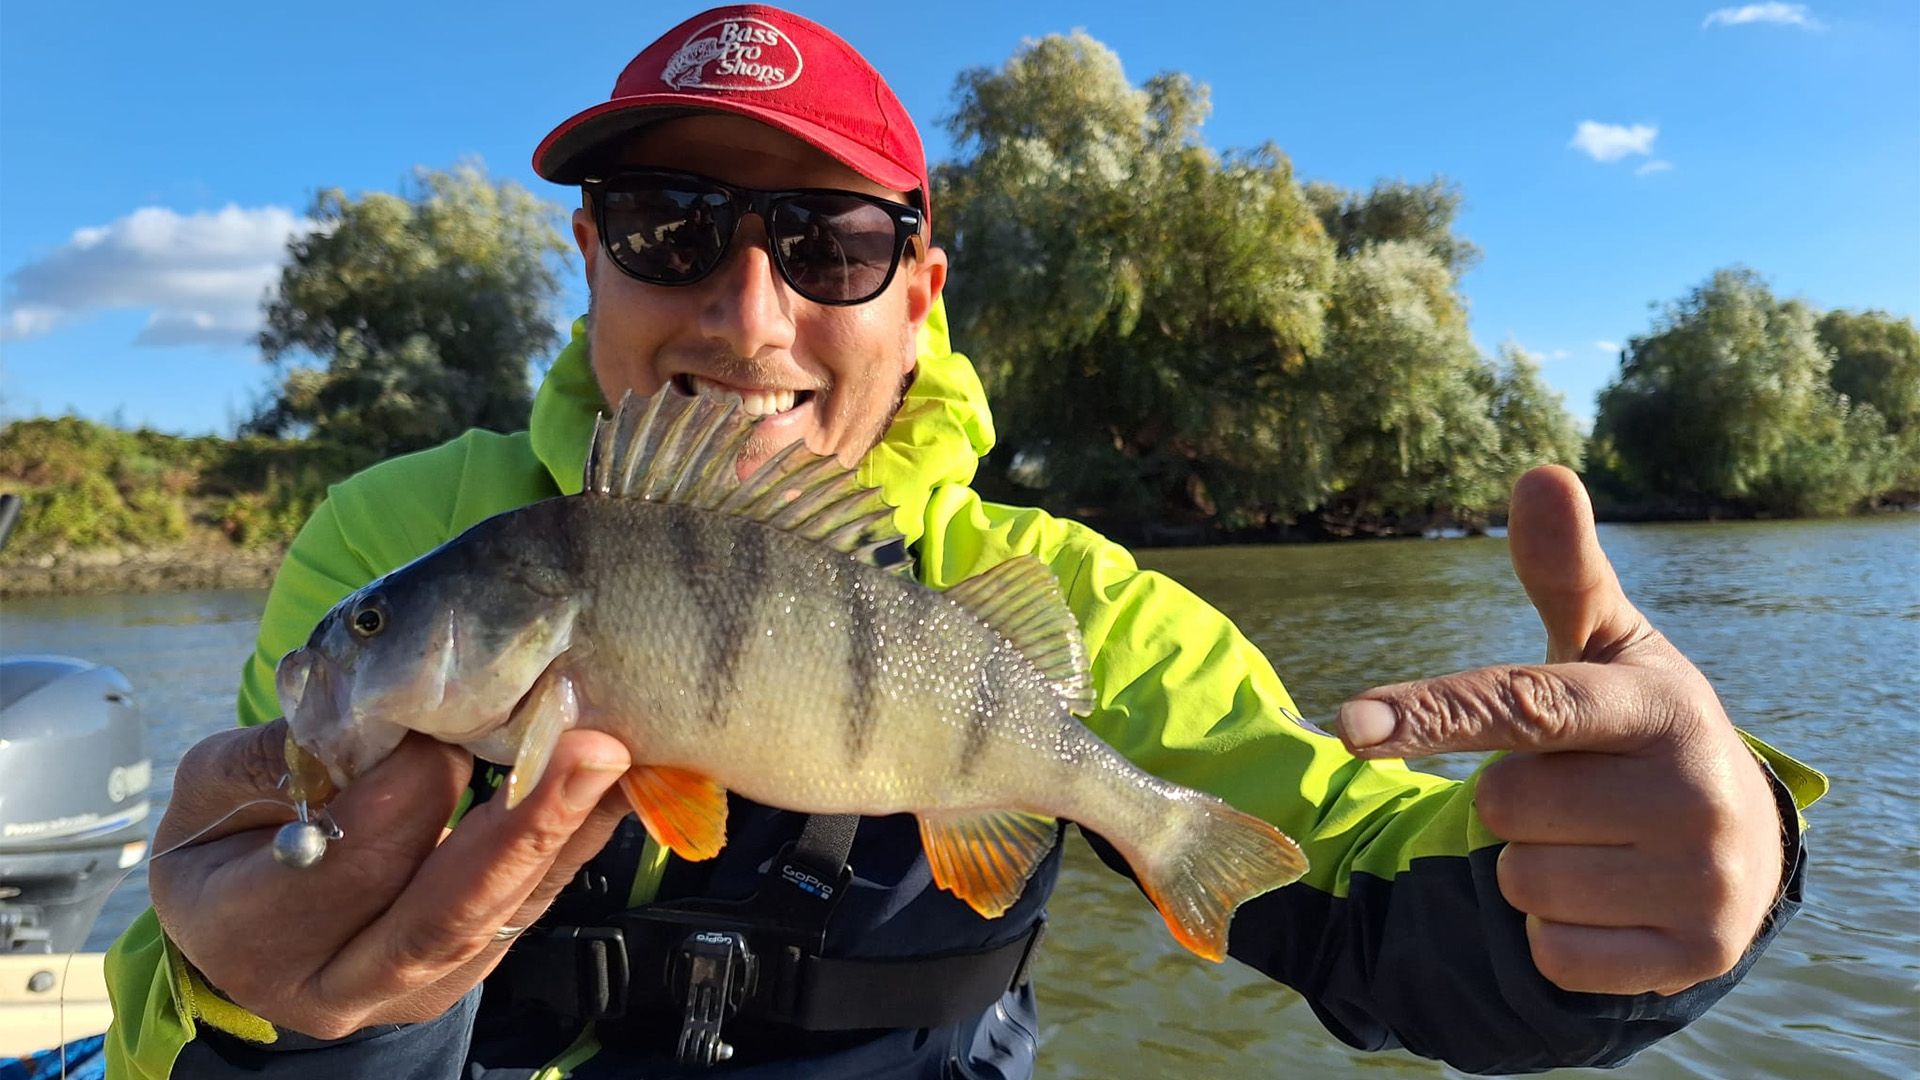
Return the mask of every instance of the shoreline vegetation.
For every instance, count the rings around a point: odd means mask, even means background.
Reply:
[[[371,462],[372,457],[305,440],[173,436],[149,431],[131,432],[73,417],[16,421],[0,429],[0,489],[25,495],[21,518],[0,558],[0,597],[267,587],[295,534],[332,482]],[[1122,515],[1092,507],[1066,507],[1065,512],[1132,546],[1143,548],[1476,536],[1504,523],[1503,505],[1475,513],[1305,515],[1294,521],[1233,528],[1198,513],[1154,518]],[[1623,499],[1611,492],[1608,477],[1587,475],[1599,520],[1610,524],[1792,518],[1760,504],[1727,500],[1656,498]],[[1854,507],[1854,513],[1920,511],[1920,501],[1910,494]]]
[[[1656,310],[1644,334],[1629,337],[1584,434],[1532,354],[1510,341],[1490,355],[1471,337],[1461,276],[1484,256],[1454,225],[1464,194],[1448,179],[1384,179],[1363,190],[1303,179],[1278,145],[1216,151],[1203,138],[1209,88],[1175,71],[1134,84],[1111,49],[1078,31],[1022,43],[1002,66],[962,72],[947,125],[956,153],[932,171],[935,239],[952,259],[946,298],[956,342],[973,357],[992,406],[997,443],[975,479],[982,496],[1078,519],[1137,547],[1476,534],[1501,521],[1511,484],[1531,466],[1556,462],[1582,473],[1602,521],[1654,521],[1835,516],[1920,505],[1920,329],[1911,317],[1778,298],[1758,272],[1728,266]],[[400,193],[319,191],[266,303],[257,347],[273,382],[232,438],[133,431],[72,417],[19,419],[0,428],[0,492],[21,494],[25,510],[0,560],[0,594],[262,583],[330,484],[375,461],[437,445],[472,427],[507,432],[525,425],[533,395],[528,373],[561,343],[555,313],[567,251],[563,209],[471,164],[420,172]]]
[[[206,536],[166,546],[130,546],[0,559],[0,598],[268,588],[286,551],[285,543],[244,548]],[[1155,524],[1109,531],[1115,538],[1141,549],[1211,546],[1314,543],[1341,540],[1456,538],[1481,536],[1504,521],[1497,518],[1488,523],[1435,525],[1419,534],[1375,534],[1341,537],[1295,528],[1270,528],[1226,534],[1200,524]],[[1686,523],[1739,520],[1780,520],[1764,514],[1704,514],[1678,506],[1639,506],[1597,510],[1601,523],[1622,524]],[[1918,512],[1920,504],[1886,505],[1859,516]]]

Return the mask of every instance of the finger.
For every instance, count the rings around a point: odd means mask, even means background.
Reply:
[[[1562,466],[1543,466],[1527,472],[1515,485],[1510,504],[1508,534],[1511,561],[1548,634],[1548,662],[1609,659],[1648,632],[1648,623],[1628,600],[1598,540],[1590,500],[1577,475]]]
[[[326,805],[347,842],[353,842],[355,858],[397,855],[415,864],[437,845],[446,824],[471,780],[474,759],[467,751],[424,735],[410,732],[390,754],[340,792]]]
[[[504,925],[521,928],[529,927],[541,917],[564,886],[573,880],[582,866],[603,849],[617,826],[631,810],[623,794],[616,789],[605,796],[547,869],[539,885]],[[442,1015],[451,1004],[493,972],[516,939],[492,937],[481,952],[433,983],[404,993],[377,1007],[359,1020],[359,1026],[377,1023],[407,1023],[423,1021]]]
[[[1475,780],[1474,807],[1484,825],[1502,840],[1525,843],[1615,845],[1631,843],[1659,832],[1666,824],[1680,820],[1686,809],[1667,787],[1648,778],[1645,759],[1569,750],[1561,753],[1516,752],[1488,765]]]
[[[422,736],[411,736],[329,805],[345,836],[319,863],[301,870],[282,866],[270,854],[273,835],[292,815],[288,805],[263,828],[231,833],[228,822],[212,834],[154,858],[148,880],[156,911],[171,935],[216,979],[242,980],[250,977],[249,958],[258,953],[279,954],[287,966],[297,966],[296,954],[329,955],[383,912],[432,850],[467,781],[472,759],[466,753]],[[206,898],[250,897],[276,921],[300,926],[298,940],[266,939],[250,950],[244,932],[235,938],[232,923],[208,918]],[[214,954],[236,958],[233,964],[221,965]],[[273,965],[261,964],[260,975],[271,974]]]
[[[283,823],[291,819],[288,799],[277,787],[287,771],[283,751],[287,727],[282,719],[264,725],[226,729],[204,738],[187,750],[176,767],[171,798],[154,834],[154,850],[161,853],[185,842],[207,843],[233,833]],[[235,810],[251,801],[266,798],[278,805],[250,806]]]
[[[1699,869],[1648,857],[1646,853],[1631,846],[1506,844],[1497,859],[1497,880],[1503,897],[1517,910],[1556,923],[1595,927],[1669,929],[1675,912],[1689,910],[1689,906],[1676,902],[1698,883]]]
[[[1502,750],[1631,752],[1669,733],[1675,722],[1670,704],[1649,685],[1650,674],[1630,667],[1577,663],[1534,666],[1504,665],[1374,689],[1342,705],[1337,718],[1341,737],[1355,754],[1366,757],[1416,757],[1445,752]]]
[[[1558,987],[1575,992],[1622,995],[1650,992],[1672,994],[1730,971],[1741,955],[1739,949],[1727,950],[1711,943],[1680,944],[1669,932],[1642,927],[1608,928],[1563,924],[1528,916],[1525,923],[1535,968]]]
[[[154,850],[164,853],[183,844],[206,844],[240,832],[280,826],[293,819],[292,801],[280,785],[287,772],[284,751],[286,732],[284,719],[267,724],[220,731],[188,749],[175,773],[173,795],[155,835]],[[458,748],[418,735],[405,739],[395,751],[327,806],[344,829],[349,820],[375,836],[386,836],[396,822],[413,819],[421,802],[437,804],[446,787],[465,788],[472,757]],[[246,805],[264,799],[268,804]]]
[[[585,821],[566,842],[560,852],[544,870],[540,881],[508,921],[506,925],[527,926],[537,920],[547,909],[565,886],[573,881],[581,868],[604,849],[622,820],[633,812],[625,794],[616,787],[606,793]]]
[[[573,731],[561,736],[541,785],[514,811],[506,811],[503,799],[493,799],[471,811],[420,868],[420,872],[386,912],[353,941],[320,973],[321,982],[344,994],[379,987],[378,1000],[435,982],[483,951],[497,929],[519,909],[572,837],[631,763],[624,745],[600,732]]]

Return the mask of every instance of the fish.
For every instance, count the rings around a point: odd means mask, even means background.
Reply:
[[[736,462],[754,426],[735,397],[687,396],[668,387],[597,419],[581,494],[555,497],[495,516],[342,599],[277,667],[276,684],[288,721],[291,771],[342,789],[416,730],[511,768],[504,793],[511,808],[537,785],[560,733],[575,726],[605,731],[624,742],[636,764],[618,783],[651,836],[685,860],[709,859],[724,847],[728,790],[769,806],[816,814],[915,815],[935,883],[990,919],[1015,903],[1067,820],[1098,833],[1120,853],[1180,944],[1210,961],[1224,959],[1232,913],[1242,902],[1297,880],[1308,866],[1300,847],[1271,823],[1137,768],[1081,722],[1096,706],[1086,646],[1057,580],[1040,559],[1022,554],[941,591],[916,581],[890,506],[836,459],[789,445],[742,480]]]

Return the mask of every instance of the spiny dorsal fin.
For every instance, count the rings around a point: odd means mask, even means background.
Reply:
[[[999,633],[1056,686],[1062,705],[1075,715],[1088,715],[1095,703],[1084,640],[1055,577],[1036,556],[1020,555],[949,588],[944,594]]]
[[[612,418],[598,417],[587,461],[584,490],[589,493],[705,509],[750,520],[814,541],[881,569],[910,575],[912,561],[898,557],[905,544],[878,489],[866,488],[836,458],[813,455],[798,441],[779,451],[744,481],[737,479],[736,462],[754,426],[734,398],[689,397],[664,388],[647,399],[625,394]]]

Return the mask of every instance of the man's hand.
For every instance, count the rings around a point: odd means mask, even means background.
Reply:
[[[507,948],[495,931],[533,922],[580,867],[602,847],[627,809],[619,794],[607,792],[630,763],[624,746],[603,732],[571,731],[562,736],[539,787],[511,813],[497,797],[471,810],[451,834],[444,828],[470,775],[472,760],[465,751],[416,735],[334,799],[329,808],[345,835],[308,869],[282,867],[271,855],[272,836],[292,815],[285,809],[258,805],[220,822],[234,807],[260,797],[287,803],[275,787],[284,772],[284,722],[222,732],[192,747],[176,771],[173,798],[155,834],[155,851],[164,851],[218,821],[211,830],[149,865],[151,899],[165,932],[215,988],[242,1007],[286,1029],[332,1039],[373,1024],[423,1021],[440,1015],[491,971]]]
[[[1341,737],[1357,755],[1370,758],[1421,756],[1452,751],[1514,751],[1484,770],[1475,803],[1486,828],[1508,842],[1497,863],[1500,891],[1526,918],[1533,962],[1548,979],[1567,990],[1603,993],[1676,992],[1729,971],[1743,954],[1775,900],[1782,878],[1781,822],[1764,773],[1738,735],[1706,680],[1628,601],[1598,543],[1586,493],[1571,471],[1551,466],[1531,471],[1515,485],[1508,528],[1513,565],[1548,633],[1547,665],[1494,667],[1368,691],[1341,707]]]

